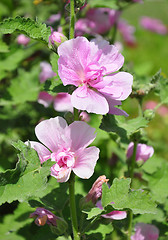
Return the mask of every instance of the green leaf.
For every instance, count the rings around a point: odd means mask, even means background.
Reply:
[[[112,205],[113,208],[119,210],[130,209],[132,210],[134,214],[138,214],[150,213],[155,214],[156,212],[156,204],[152,201],[150,196],[145,191],[141,190],[134,190],[130,189],[130,187],[131,179],[127,178],[128,179],[119,179],[115,178],[112,185],[110,189],[109,189],[107,185],[105,184],[102,185],[102,206],[105,207],[108,205]]]
[[[92,218],[97,216],[101,214],[104,210],[102,210],[97,207],[96,208],[92,208],[87,210],[83,210],[84,213],[88,214],[87,220],[92,219]]]
[[[39,158],[36,151],[33,149],[31,149],[25,145],[25,144],[20,141],[17,143],[12,144],[18,149],[22,152],[18,155],[19,159],[15,169],[9,170],[3,173],[0,173],[0,193],[1,197],[0,200],[0,204],[7,202],[11,203],[12,201],[17,200],[22,202],[30,198],[30,197],[38,195],[39,193],[45,189],[47,182],[47,177],[50,173],[50,167],[54,164],[50,161],[45,162],[42,167]]]
[[[64,92],[68,92],[68,86],[65,86],[63,85],[61,80],[56,80],[55,78],[51,78],[53,79],[47,80],[45,81],[44,86],[44,91],[46,91],[50,94]]]
[[[9,48],[7,44],[1,40],[0,41],[0,51],[1,53],[8,52],[9,52]]]
[[[91,235],[92,235],[91,238],[88,239],[94,239],[95,236],[97,238],[95,239],[100,239],[104,240],[106,236],[106,234],[110,234],[113,230],[113,227],[111,223],[105,224],[98,222],[95,224],[94,223],[94,228],[93,228],[86,232],[87,236],[88,234]],[[101,235],[101,239],[100,237],[99,235]],[[97,234],[96,235],[96,236],[93,235]]]
[[[167,97],[168,89],[168,79],[162,76],[161,75],[160,80],[158,83],[157,91],[159,91],[159,95],[161,100],[161,103],[166,104],[168,104],[168,95]]]
[[[128,138],[134,133],[141,128],[143,128],[147,127],[148,120],[142,117],[138,117],[127,121],[124,116],[116,116],[108,114],[104,116],[101,123],[100,128],[101,129],[107,132],[113,132],[117,134],[121,139],[121,141],[125,143],[129,143],[129,139]]]
[[[11,97],[12,103],[13,104],[23,103],[27,101],[37,101],[38,96],[40,88],[38,77],[38,73],[39,73],[37,66],[36,68],[33,68],[31,72],[27,72],[21,69],[18,72],[18,77],[17,77],[12,80],[11,84],[8,89],[8,93],[9,93]]]
[[[167,185],[168,187],[168,164],[164,161],[162,161],[161,167],[156,169],[158,170],[151,174],[147,173],[147,172],[143,174],[143,180],[144,178],[147,182],[148,180],[148,186],[151,191],[152,197],[155,200],[160,203],[163,203],[166,199],[168,196]]]
[[[29,18],[26,18],[18,16],[15,18],[9,18],[0,23],[0,33],[5,34],[13,33],[13,32],[17,30],[18,31],[25,34],[29,37],[35,40],[41,41],[46,44],[48,44],[48,40],[51,33],[51,31],[50,27],[46,27],[46,25],[39,22],[33,20]]]

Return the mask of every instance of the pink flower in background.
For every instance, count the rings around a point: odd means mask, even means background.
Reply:
[[[59,217],[55,216],[53,213],[48,210],[44,208],[43,208],[40,207],[36,209],[35,212],[31,213],[29,217],[32,218],[36,218],[35,221],[36,225],[41,226],[45,225],[47,223],[49,225],[57,226],[57,219],[59,219]]]
[[[136,161],[144,161],[144,162],[148,160],[154,153],[154,150],[152,146],[149,146],[145,144],[140,144],[140,142],[137,146],[136,159]],[[131,157],[133,153],[134,143],[132,142],[128,145],[127,154],[127,158],[130,158]]]
[[[135,233],[131,238],[131,240],[157,240],[159,237],[159,231],[157,227],[153,225],[149,224],[141,223],[139,223],[135,225]]]
[[[168,107],[163,105],[161,105],[156,111],[159,115],[163,117],[167,115],[168,115]],[[152,109],[152,110],[159,104],[155,101],[151,100],[151,101],[146,102],[145,107],[145,109]]]
[[[58,48],[58,55],[60,56],[58,60],[58,72],[61,79],[64,85],[68,85],[69,84],[74,85],[78,88],[72,93],[71,100],[72,106],[78,109],[99,114],[105,114],[107,113],[119,115],[123,115],[128,116],[125,112],[113,106],[121,105],[121,100],[125,100],[130,94],[132,90],[133,79],[132,75],[126,72],[117,72],[122,66],[124,62],[124,57],[120,54],[115,46],[111,45],[105,40],[101,41],[94,40],[90,42],[84,37],[77,37],[77,38],[69,40],[61,44]]]
[[[51,24],[55,22],[60,20],[61,19],[61,15],[59,12],[58,14],[54,14],[49,17],[47,21],[47,23]]]
[[[40,78],[40,82],[42,83],[46,81],[46,80],[55,76],[56,76],[56,73],[53,72],[52,69],[51,65],[48,63],[44,61],[45,62],[41,62],[40,65],[41,70],[39,78]]]
[[[82,121],[89,122],[90,121],[90,117],[88,113],[84,112],[81,112],[80,114],[80,118]]]
[[[80,36],[84,34],[85,33],[94,35],[97,34],[102,34],[108,31],[114,24],[117,20],[120,14],[120,12],[109,8],[90,8],[86,14],[86,18],[80,19],[76,22],[75,26],[76,36]]]
[[[99,157],[99,149],[93,146],[87,148],[88,145],[93,142],[96,136],[94,132],[96,130],[85,123],[86,122],[76,121],[68,126],[65,120],[61,117],[55,117],[48,120],[44,120],[37,125],[35,129],[35,133],[38,139],[42,143],[31,141],[30,142],[31,147],[35,149],[39,156],[41,163],[45,162],[49,159],[55,163],[51,168],[51,175],[56,178],[58,182],[66,182],[69,178],[72,170],[78,177],[86,179],[90,178],[94,172],[95,165]],[[28,142],[25,143],[28,145]]]
[[[125,43],[130,46],[134,46],[136,42],[134,35],[135,29],[136,28],[130,25],[124,20],[120,20],[118,23],[117,28],[118,26],[118,29],[122,36]]]
[[[163,24],[161,20],[157,19],[144,16],[144,18],[143,16],[140,20],[140,25],[144,28],[150,31],[163,35],[167,34],[167,27]]]
[[[17,38],[17,42],[18,44],[26,46],[30,41],[30,38],[26,37],[24,34],[20,34]]]
[[[102,217],[114,220],[121,220],[126,218],[127,216],[127,212],[125,211],[117,211],[115,210],[111,212],[106,214],[101,215]],[[98,208],[103,209],[102,205],[101,204],[101,200],[97,202],[96,205]]]
[[[52,102],[55,110],[59,112],[61,112],[68,111],[73,112],[73,107],[71,103],[71,96],[67,93],[59,93],[55,96],[53,96],[44,91],[43,91],[39,93],[38,99],[38,103],[42,104],[43,106],[47,108]],[[46,62],[41,62],[40,65],[42,71],[41,72],[39,77],[41,83],[45,82],[48,78],[51,78],[57,75],[53,72],[50,64]]]

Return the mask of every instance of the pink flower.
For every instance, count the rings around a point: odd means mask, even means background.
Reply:
[[[37,125],[35,129],[35,133],[37,137],[41,143],[32,141],[30,143],[32,148],[36,150],[39,156],[41,163],[45,162],[49,159],[55,163],[51,168],[51,175],[56,178],[60,182],[66,182],[69,178],[72,170],[78,177],[86,179],[90,178],[94,172],[94,168],[98,159],[99,155],[99,149],[93,146],[88,148],[86,147],[91,143],[92,143],[96,136],[94,133],[95,129],[91,127],[84,122],[78,121],[74,122],[68,126],[65,120],[61,117],[55,117],[48,120],[44,120]],[[25,143],[28,144],[28,142]]]
[[[157,227],[153,225],[149,224],[141,223],[139,223],[135,225],[135,233],[131,238],[131,240],[157,240],[159,237],[159,231]]]
[[[47,223],[49,225],[57,226],[57,222],[56,224],[57,219],[59,219],[59,217],[55,216],[53,213],[48,210],[44,208],[39,207],[39,208],[36,209],[35,212],[31,213],[29,217],[32,218],[36,218],[35,221],[36,225],[41,226],[45,225]]]
[[[94,40],[90,42],[84,37],[77,37],[77,38],[69,40],[61,44],[58,48],[59,59],[58,60],[58,72],[61,79],[64,85],[68,85],[69,84],[74,85],[78,88],[72,93],[71,102],[74,107],[78,109],[99,114],[104,114],[109,113],[119,115],[128,115],[123,111],[113,106],[117,105],[121,105],[121,101],[127,98],[132,91],[132,87],[133,79],[132,75],[126,72],[117,72],[122,66],[124,62],[124,57],[120,54],[115,46],[111,45],[105,40],[101,41]]]
[[[102,217],[114,220],[121,220],[126,218],[127,216],[127,212],[125,211],[115,211],[117,210],[113,211],[109,213],[101,215]],[[101,200],[97,202],[96,205],[98,208],[103,209],[102,205],[101,204]]]
[[[58,14],[54,14],[49,17],[47,21],[47,22],[51,24],[55,22],[60,20],[61,19],[61,15],[59,12]]]
[[[52,77],[56,76],[56,73],[53,72],[52,69],[51,65],[48,63],[44,61],[45,62],[41,62],[40,65],[41,70],[40,77],[39,75],[40,81],[41,83],[45,82],[48,78],[52,78]]]
[[[20,34],[17,38],[17,42],[18,44],[26,46],[29,42],[30,40],[31,39],[27,37],[23,34]]]
[[[54,108],[56,111],[61,112],[68,111],[73,112],[73,107],[71,103],[71,98],[69,94],[67,93],[59,93],[55,96],[53,96],[44,91],[43,91],[39,93],[38,99],[38,103],[42,104],[43,106],[47,108],[53,101]],[[49,78],[56,76],[56,73],[53,72],[50,64],[46,62],[42,62],[41,61],[40,66],[42,70],[39,77],[41,83],[46,81]]]
[[[55,31],[53,31],[49,37],[49,45],[51,45],[57,48],[60,44],[66,41],[67,39],[65,35],[59,32]]]
[[[130,46],[134,46],[136,41],[134,35],[135,29],[136,28],[130,25],[124,20],[120,20],[118,23],[118,29],[122,36],[125,43]]]
[[[144,162],[148,160],[154,153],[154,150],[152,146],[149,146],[145,144],[140,144],[140,142],[137,146],[136,159],[136,161],[144,161]],[[131,142],[128,147],[127,152],[127,158],[130,158],[131,157],[133,153],[134,144],[135,143]]]
[[[80,114],[80,118],[82,121],[89,122],[90,121],[90,117],[89,114],[88,114],[85,112],[81,112]]]
[[[99,197],[100,198],[102,194],[102,185],[103,183],[107,183],[109,179],[108,178],[107,180],[105,175],[100,176],[97,180],[96,180],[92,186],[92,187],[88,193],[86,197],[86,200],[87,202],[92,201],[94,205],[97,201]]]
[[[148,30],[162,35],[167,34],[167,27],[163,24],[161,20],[157,19],[144,16],[145,17],[142,17],[140,21],[140,25],[144,28]]]
[[[109,8],[90,8],[86,14],[86,18],[82,19],[79,19],[76,23],[75,28],[77,37],[78,36],[80,36],[84,34],[84,33],[93,34],[102,34],[108,31],[114,24],[117,20],[120,14],[120,12]]]

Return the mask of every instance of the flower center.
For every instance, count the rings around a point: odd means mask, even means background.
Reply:
[[[58,150],[55,154],[55,152],[51,154],[51,161],[53,161],[57,163],[54,165],[55,170],[60,171],[64,168],[64,169],[68,168],[72,168],[74,166],[75,162],[75,158],[74,153],[69,150],[71,149],[60,149],[62,150]]]

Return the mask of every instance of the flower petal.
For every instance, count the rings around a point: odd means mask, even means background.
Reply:
[[[55,170],[55,165],[57,164],[54,165],[50,168],[51,172],[51,176],[55,177],[56,178],[58,182],[67,182],[70,176],[71,170],[71,168],[62,168],[62,170],[58,172],[56,168]]]
[[[51,103],[53,101],[54,97],[47,93],[48,92],[43,91],[39,93],[38,99],[38,103],[43,105],[43,106],[47,108]]]
[[[120,100],[124,100],[129,96],[132,91],[133,77],[132,75],[126,72],[117,72],[119,73],[112,74],[104,77],[104,81],[108,82],[109,80],[109,87],[110,85],[115,88],[116,88],[116,92],[118,88],[118,91],[121,92],[121,87],[122,89],[122,93],[118,98],[117,96],[113,99]]]
[[[83,96],[79,86],[72,94],[71,99],[72,105],[76,108],[81,110],[85,110],[90,113],[90,112],[98,114],[104,114],[108,113],[109,109],[108,103],[107,102],[104,96],[98,92],[95,91],[88,88],[87,89],[87,96],[85,91],[83,92]]]
[[[58,60],[58,72],[60,77],[63,82],[64,85],[72,84],[76,86],[78,86],[81,82],[81,81],[84,77],[84,69],[87,64],[88,58],[90,51],[90,44],[88,40],[84,37],[77,37],[77,38],[66,41],[59,46],[58,49],[58,54],[60,57]]]
[[[86,123],[81,121],[76,121],[71,124],[70,124],[68,128],[70,132],[70,136],[69,136],[72,141],[71,149],[73,149],[73,151],[78,150],[80,148],[84,148],[88,146],[89,144],[93,142],[96,136],[95,131],[95,129],[91,127]]]
[[[76,160],[77,158],[75,165],[72,169],[75,174],[79,177],[84,179],[88,179],[89,178],[93,175],[95,166],[97,161],[99,157],[99,149],[93,146],[85,149],[80,149],[80,150],[76,152]]]
[[[105,67],[107,69],[104,71],[104,75],[117,71],[122,67],[124,62],[124,58],[121,53],[119,53],[118,49],[113,45],[109,45],[109,42],[104,40],[99,41],[95,39],[91,41],[94,42],[95,45],[97,45],[99,50],[101,49],[102,51],[102,53],[100,57],[99,61],[98,61],[101,67]]]
[[[67,126],[67,124],[65,120],[61,117],[54,117],[56,118],[51,118],[47,120],[45,120],[41,122],[36,126],[35,131],[36,135],[39,140],[40,141],[52,151],[52,152],[57,151],[58,147],[61,145],[65,144],[66,141],[67,140],[63,139],[64,135],[64,130]]]
[[[68,111],[73,112],[73,107],[71,103],[71,95],[67,93],[58,93],[54,100],[54,109],[59,112],[63,112]]]
[[[113,97],[112,99],[110,95],[105,95],[107,101],[109,105],[109,112],[107,113],[117,115],[123,115],[127,117],[130,116],[123,110],[115,107],[113,106],[120,105],[121,105],[121,102],[117,100],[114,100]]]
[[[50,159],[51,152],[44,146],[40,143],[33,141],[26,141],[25,143],[28,147],[30,143],[31,148],[35,149],[37,152],[41,163],[42,163],[48,160],[49,159]]]

